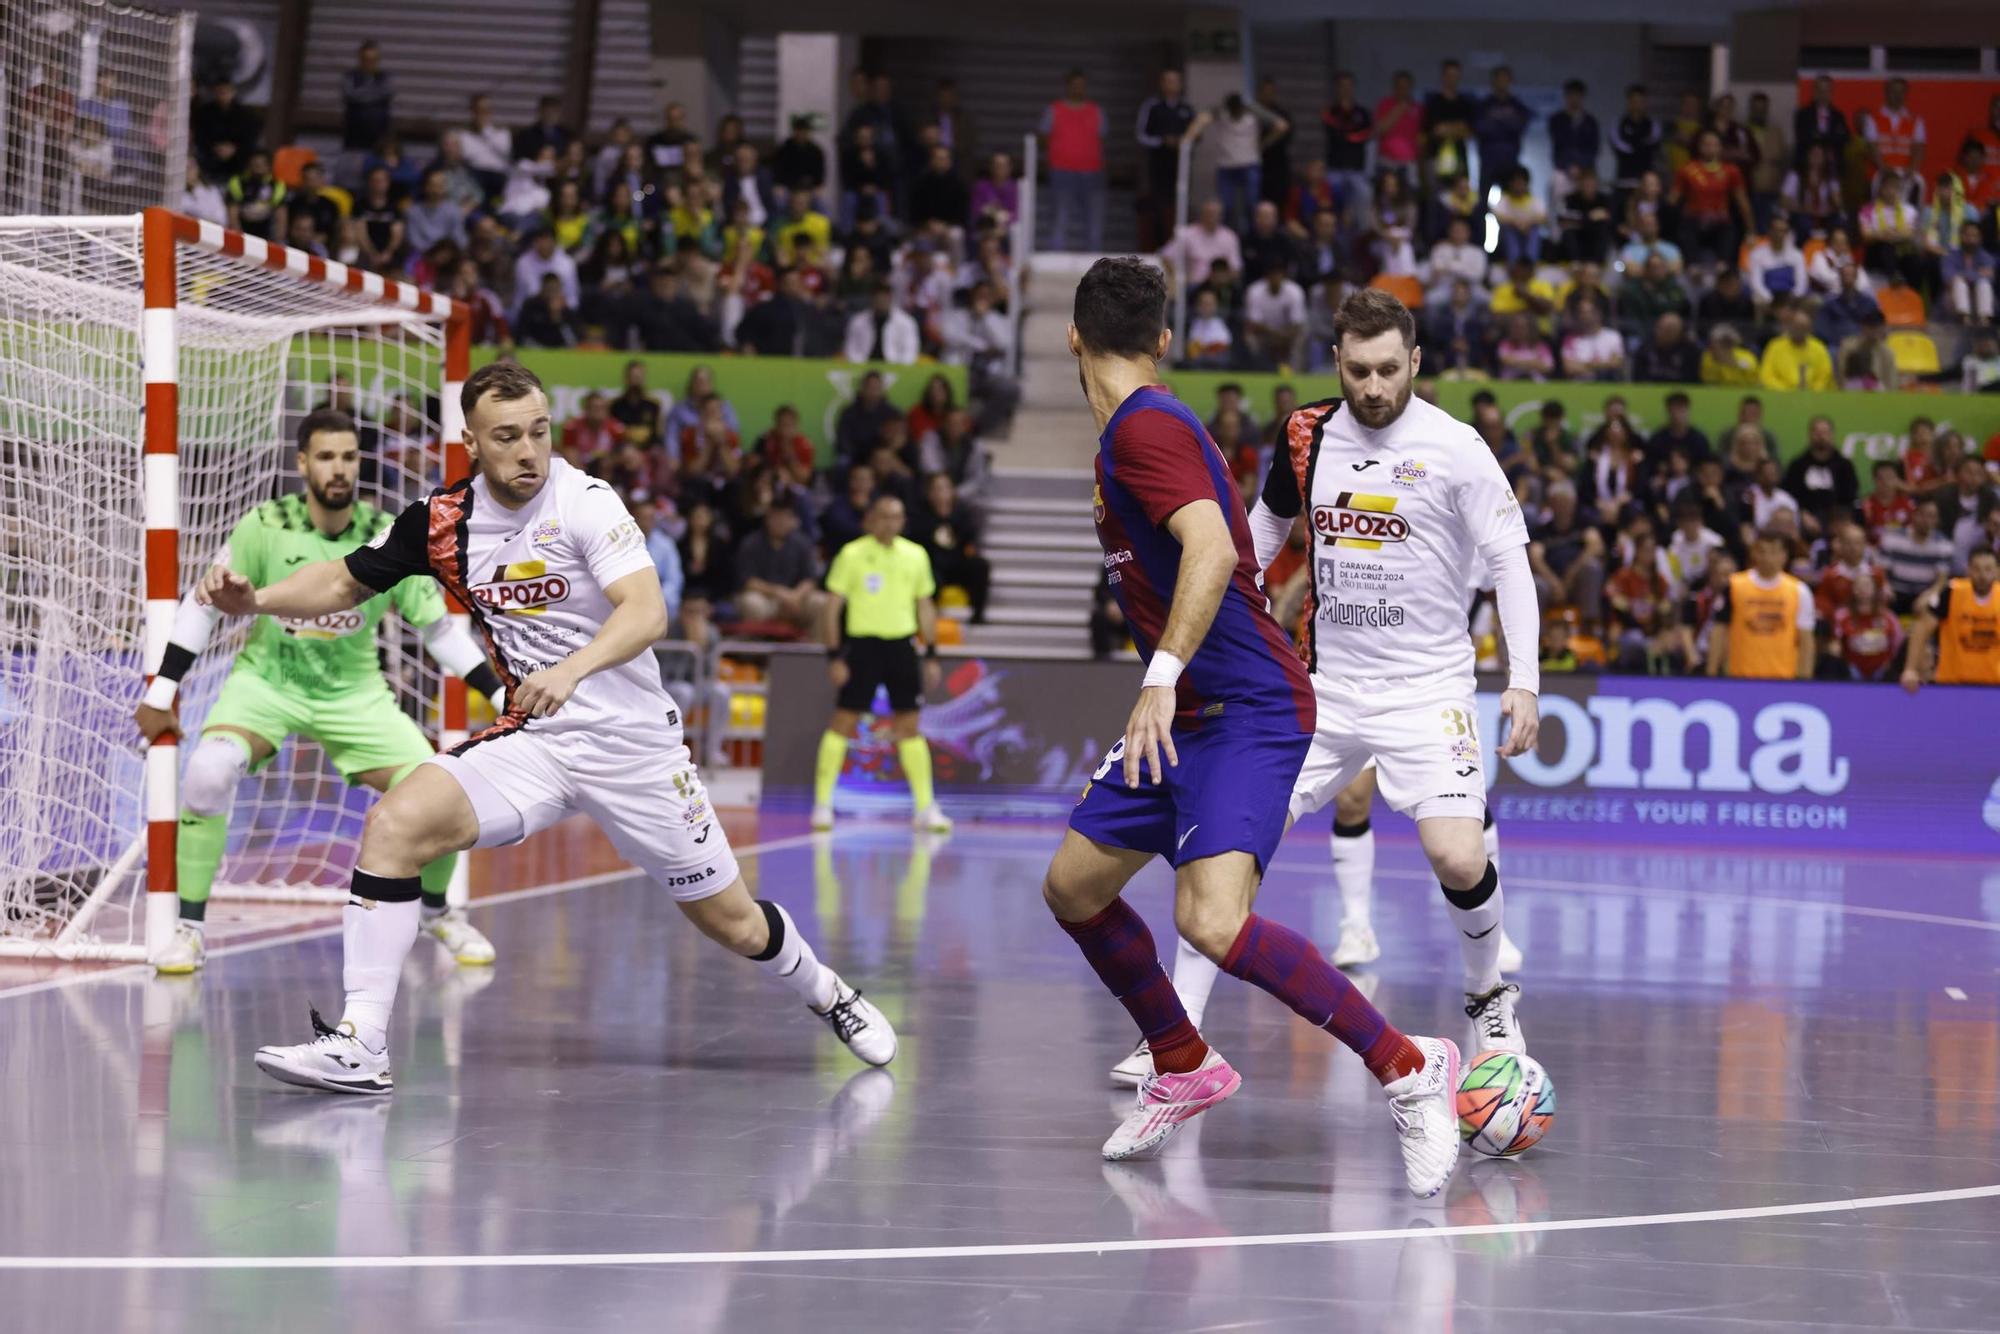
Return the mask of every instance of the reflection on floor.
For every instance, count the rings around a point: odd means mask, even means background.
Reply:
[[[7,1328],[94,1331],[349,1330],[369,1311],[398,1329],[743,1331],[1500,1330],[1994,1329],[2000,1199],[1981,1197],[1789,1216],[1773,1207],[2000,1184],[2000,869],[1938,860],[1768,859],[1723,852],[1610,852],[1510,844],[1503,859],[1511,932],[1527,953],[1522,1013],[1531,1048],[1559,1082],[1562,1112],[1546,1144],[1518,1162],[1467,1161],[1438,1201],[1408,1199],[1383,1102],[1356,1060],[1266,998],[1224,980],[1209,1011],[1210,1035],[1246,1076],[1246,1090],[1151,1162],[1106,1167],[1094,1152],[1121,1105],[1104,1072],[1130,1045],[1129,1023],[1046,916],[1037,893],[1053,830],[971,827],[944,841],[861,824],[815,840],[794,823],[743,815],[730,824],[758,893],[779,900],[900,1027],[904,1047],[891,1072],[868,1072],[755,971],[696,939],[664,895],[615,872],[617,863],[584,827],[475,859],[476,918],[502,951],[496,969],[457,969],[423,941],[407,969],[395,1030],[394,1099],[337,1101],[273,1085],[249,1063],[254,1046],[301,1033],[307,1005],[338,1006],[339,940],[324,932],[217,957],[201,978],[171,982],[116,975],[0,1001],[0,1256],[224,1257],[206,1268],[0,1269]],[[1399,1026],[1469,1039],[1456,994],[1456,946],[1416,847],[1384,839],[1377,904],[1385,956],[1368,985]],[[1300,830],[1279,854],[1259,907],[1331,943],[1336,923],[1322,833]],[[1548,1232],[1449,1228],[1731,1209],[1753,1217]],[[244,1257],[388,1257],[382,1266],[248,1269]],[[1132,899],[1166,939],[1168,876],[1152,868]],[[407,1257],[517,1257],[505,1266],[410,1267]],[[1251,1245],[1238,1239],[1328,1232],[1369,1236]],[[943,1256],[854,1254],[912,1246],[970,1248]],[[754,1254],[687,1263],[688,1252]]]

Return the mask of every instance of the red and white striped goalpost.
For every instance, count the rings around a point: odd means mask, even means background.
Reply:
[[[180,595],[180,454],[178,290],[180,246],[190,246],[291,275],[304,282],[345,289],[376,301],[445,320],[444,366],[440,412],[443,475],[448,484],[469,473],[459,392],[470,373],[469,311],[447,298],[399,281],[155,207],[142,214],[143,302],[141,357],[143,388],[145,655],[149,682],[164,656]],[[149,748],[144,769],[147,867],[144,940],[149,954],[170,940],[177,917],[175,858],[179,808],[177,737],[168,731]],[[440,746],[448,748],[467,736],[467,689],[462,680],[447,675],[442,688]],[[451,892],[453,902],[463,903],[467,887],[466,858],[461,858]],[[470,630],[467,610],[447,594],[449,611],[458,626]]]

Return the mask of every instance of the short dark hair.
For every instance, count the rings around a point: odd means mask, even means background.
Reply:
[[[1666,406],[1670,408],[1676,405],[1688,406],[1691,402],[1690,396],[1686,393],[1681,391],[1674,391],[1666,396],[1664,401]]]
[[[1080,281],[1074,299],[1072,320],[1083,347],[1096,354],[1148,358],[1156,356],[1161,332],[1165,326],[1166,284],[1161,269],[1137,257],[1105,257],[1094,262]]]
[[[341,433],[358,434],[354,419],[346,412],[330,407],[321,407],[307,414],[299,423],[296,434],[298,450],[302,453],[308,450],[313,436],[322,433]]]
[[[1565,94],[1572,92],[1587,93],[1587,86],[1583,80],[1573,78],[1565,82],[1563,90]]]
[[[479,402],[489,394],[501,402],[517,401],[535,393],[547,394],[543,384],[533,372],[515,361],[496,361],[477,369],[464,383],[460,394],[462,412],[469,417]]]
[[[1399,333],[1406,349],[1416,345],[1415,321],[1409,309],[1393,295],[1375,288],[1365,288],[1352,293],[1342,303],[1335,318],[1335,343],[1340,344],[1352,337],[1356,339],[1370,338],[1393,330]]]

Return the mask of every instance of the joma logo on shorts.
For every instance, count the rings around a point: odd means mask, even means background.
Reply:
[[[472,596],[482,607],[505,614],[540,615],[548,606],[566,600],[569,592],[569,581],[561,574],[548,574],[545,561],[525,561],[501,565],[497,568],[491,581],[472,587]]]
[[[1408,520],[1394,513],[1397,498],[1348,492],[1340,494],[1335,504],[1315,506],[1312,513],[1312,526],[1316,535],[1341,547],[1378,550],[1384,543],[1402,543],[1411,535]]]
[[[665,877],[662,881],[663,885],[669,888],[680,887],[695,884],[714,877],[717,869],[711,865],[700,872],[686,875]]]

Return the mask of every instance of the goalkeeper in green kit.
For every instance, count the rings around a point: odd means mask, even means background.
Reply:
[[[203,926],[210,890],[225,848],[229,810],[241,778],[268,763],[287,737],[295,734],[319,743],[342,778],[383,792],[435,752],[432,743],[398,704],[377,661],[377,625],[391,604],[419,633],[429,657],[500,706],[501,681],[471,637],[452,623],[433,578],[412,577],[350,610],[303,622],[258,617],[183,769],[176,863],[180,920],[172,940],[151,961],[160,973],[190,974],[205,961]],[[280,581],[302,564],[340,558],[387,532],[395,516],[356,499],[361,449],[354,421],[344,412],[320,408],[299,423],[297,465],[306,490],[255,506],[237,523],[217,560],[260,587]],[[166,653],[135,719],[149,742],[177,726],[172,707],[178,686],[207,642],[220,615],[190,595],[181,602]],[[423,927],[463,964],[492,964],[494,948],[445,897],[457,856],[453,854],[422,868]]]

